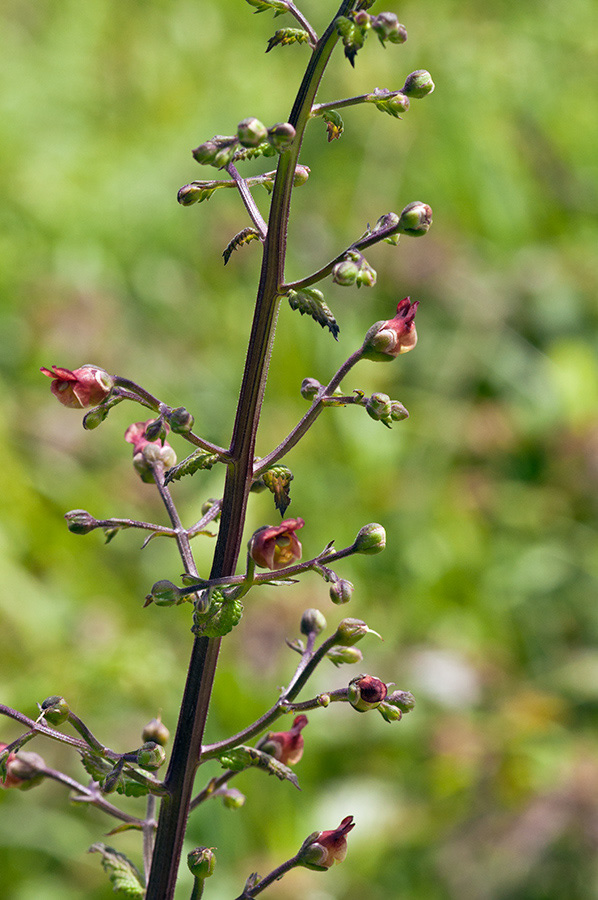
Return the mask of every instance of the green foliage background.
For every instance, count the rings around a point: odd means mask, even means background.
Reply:
[[[419,198],[433,205],[436,220],[428,237],[371,250],[379,284],[359,292],[326,284],[325,294],[341,325],[340,342],[283,306],[258,452],[267,452],[304,412],[297,387],[307,374],[325,380],[360,342],[371,322],[389,317],[404,294],[420,301],[417,350],[389,366],[362,363],[345,386],[386,391],[406,404],[412,417],[389,432],[358,409],[331,409],[287,460],[295,473],[289,514],[304,516],[303,547],[310,556],[332,538],[344,547],[367,520],[385,523],[389,539],[386,554],[345,562],[341,572],[358,586],[351,606],[337,610],[314,575],[292,590],[252,593],[241,625],[224,644],[208,738],[225,736],[264,711],[295,663],[283,639],[295,637],[304,607],[322,607],[332,628],[346,613],[365,618],[386,640],[365,642],[366,670],[415,693],[419,706],[397,726],[338,707],[311,715],[299,775],[302,793],[254,771],[237,779],[248,801],[236,814],[211,801],[191,821],[188,843],[218,847],[218,875],[209,882],[209,897],[231,900],[255,868],[264,874],[295,850],[310,831],[334,827],[349,812],[357,818],[346,863],[325,875],[298,870],[269,891],[272,898],[586,900],[598,896],[598,606],[596,601],[598,484],[597,121],[590,86],[598,82],[596,8],[591,0],[549,2],[407,1],[396,10],[410,32],[407,44],[383,50],[371,36],[352,70],[338,52],[320,94],[322,101],[401,84],[409,71],[425,67],[433,73],[437,91],[397,121],[369,107],[346,110],[344,137],[329,146],[321,123],[310,128],[301,158],[313,175],[295,195],[288,276],[298,278],[337,253],[383,213]],[[188,151],[215,133],[230,133],[241,118],[255,114],[268,124],[285,120],[308,52],[305,47],[278,48],[264,57],[267,38],[286,20],[254,15],[242,0],[148,0],[144,3],[4,0],[0,64],[0,245],[0,356],[3,486],[0,495],[0,698],[32,716],[43,698],[59,692],[109,746],[138,747],[140,728],[159,711],[173,730],[190,646],[189,609],[142,608],[143,596],[158,577],[176,579],[180,569],[172,545],[155,541],[141,553],[139,535],[127,531],[105,548],[100,535],[72,537],[61,519],[66,509],[165,520],[151,488],[135,478],[121,433],[142,414],[120,405],[98,432],[83,432],[78,414],[53,403],[38,366],[95,363],[139,382],[171,404],[189,406],[206,438],[227,442],[241,373],[258,271],[257,246],[244,247],[223,270],[221,250],[247,220],[233,191],[186,210],[176,204],[177,187],[202,175]],[[0,798],[0,873],[6,900],[108,898],[112,892],[88,847],[112,826],[100,812],[71,806],[59,785],[46,784],[29,793],[3,792]],[[196,521],[204,498],[220,494],[220,471],[175,487],[187,521]],[[247,531],[277,518],[268,496],[253,499]],[[72,755],[38,741],[48,763],[83,777]],[[340,686],[356,672],[329,668],[318,675],[313,691]],[[302,8],[320,29],[335,4],[306,0]],[[138,839],[127,835],[111,840],[139,861]],[[206,537],[198,553],[205,570],[213,544]],[[13,739],[19,731],[5,719],[0,738]]]

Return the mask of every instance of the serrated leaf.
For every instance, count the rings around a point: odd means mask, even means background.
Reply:
[[[219,759],[224,768],[237,772],[253,767],[260,768],[282,780],[289,780],[296,788],[300,790],[297,777],[291,769],[277,760],[269,754],[252,747],[241,745],[221,755]]]
[[[102,867],[107,874],[115,892],[119,892],[130,898],[144,898],[145,891],[141,875],[136,867],[125,855],[101,842],[96,842],[89,849],[90,854],[96,852],[101,854]]]
[[[274,35],[269,40],[266,52],[270,52],[275,46],[283,46],[295,43],[309,43],[309,36],[308,32],[301,28],[284,28],[276,31]]]
[[[113,764],[104,759],[84,750],[81,754],[81,761],[84,768],[94,781],[101,783],[107,775],[111,773],[113,769]]]
[[[276,156],[276,151],[266,140],[256,147],[240,148],[236,150],[233,159],[234,163],[263,156],[266,157]]]
[[[197,471],[203,469],[210,469],[219,459],[218,455],[205,450],[201,448],[199,448],[179,463],[169,469],[165,476],[165,484],[176,481],[187,475],[192,475]]]
[[[326,110],[321,117],[326,123],[328,138],[328,142],[340,138],[344,130],[344,123],[342,117],[336,110]]]
[[[246,0],[254,8],[256,12],[264,12],[270,9],[274,10],[275,16],[283,14],[288,11],[287,3],[283,0]]]
[[[291,308],[299,310],[301,315],[307,314],[311,317],[323,327],[327,327],[337,341],[340,329],[332,312],[325,302],[323,295],[319,290],[311,288],[303,288],[296,291],[291,289],[288,294],[288,301]]]
[[[198,636],[213,637],[220,637],[230,633],[242,618],[244,606],[240,600],[224,596],[223,592],[219,590],[214,590],[211,595],[210,604],[206,611],[200,611],[196,608],[194,612],[192,632]]]
[[[236,235],[229,243],[223,252],[224,264],[227,264],[233,251],[249,243],[253,240],[259,240],[260,238],[259,232],[254,228],[250,227],[246,227]]]
[[[150,793],[150,789],[147,784],[143,784],[133,779],[127,778],[126,773],[123,773],[116,786],[116,792],[121,795],[131,797],[140,797],[148,795]]]

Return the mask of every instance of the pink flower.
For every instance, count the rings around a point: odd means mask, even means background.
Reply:
[[[325,831],[315,834],[305,842],[299,853],[301,864],[311,869],[320,870],[328,870],[335,862],[342,862],[345,858],[347,851],[347,843],[346,836],[355,826],[352,816],[347,816],[341,822],[338,828],[334,830]]]
[[[364,357],[369,359],[378,360],[391,359],[414,348],[417,342],[417,333],[415,327],[414,320],[419,301],[411,302],[409,296],[398,303],[396,316],[390,320],[376,323],[367,333],[364,344]]]
[[[0,787],[8,789],[13,787],[25,790],[35,786],[43,780],[44,774],[40,769],[45,769],[45,763],[41,756],[33,752],[22,751],[18,754],[11,751],[6,760],[6,776],[0,779]],[[8,744],[0,742],[0,753],[5,750]]]
[[[102,402],[112,390],[114,382],[111,376],[101,368],[93,365],[85,365],[73,371],[53,365],[50,370],[43,367],[39,370],[45,375],[53,379],[51,386],[51,390],[55,397],[64,405],[70,408],[83,408],[96,405]]]
[[[301,545],[294,532],[304,526],[304,519],[284,519],[279,526],[265,526],[254,533],[249,543],[249,548],[251,557],[259,567],[275,570],[282,569],[301,558],[302,549]]]
[[[304,744],[304,739],[300,732],[309,723],[306,715],[298,715],[289,731],[275,733],[271,732],[267,734],[263,740],[258,743],[257,748],[272,756],[285,765],[293,765],[299,762],[303,754]]]
[[[133,445],[133,464],[142,480],[147,483],[155,482],[154,473],[154,465],[160,465],[165,471],[176,464],[176,454],[172,447],[164,440],[163,444],[159,438],[151,442],[145,437],[146,427],[156,420],[151,419],[145,422],[140,422],[130,425],[125,432],[125,440]]]

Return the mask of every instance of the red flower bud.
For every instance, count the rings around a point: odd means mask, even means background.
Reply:
[[[270,732],[258,743],[257,748],[272,756],[285,765],[293,765],[299,762],[303,754],[304,744],[304,739],[300,732],[309,723],[306,715],[298,715],[289,731],[276,733]]]
[[[348,698],[353,708],[360,712],[365,712],[369,710],[377,708],[381,702],[385,700],[388,692],[386,684],[375,676],[365,675],[360,675],[350,681],[348,688]]]
[[[6,760],[6,776],[0,779],[0,787],[7,788],[15,787],[22,790],[26,790],[39,784],[44,779],[44,773],[39,771],[45,767],[44,759],[36,753],[25,751],[18,753],[10,752]],[[9,745],[0,742],[0,754]]]
[[[43,367],[39,370],[45,375],[53,379],[51,386],[51,390],[55,397],[64,405],[70,408],[83,408],[97,405],[105,399],[113,388],[114,382],[111,376],[101,368],[93,365],[86,365],[73,371],[59,367],[53,366],[49,369]]]
[[[150,441],[145,436],[147,426],[156,421],[151,419],[145,422],[140,422],[130,425],[125,432],[125,440],[133,445],[133,464],[142,480],[147,483],[154,483],[153,466],[160,462],[164,469],[170,469],[176,462],[176,455],[174,450],[165,440],[162,444],[160,439]],[[165,422],[164,427],[167,431],[168,427]]]
[[[397,307],[397,314],[393,319],[377,323],[367,332],[364,344],[364,358],[374,360],[389,360],[414,348],[417,342],[417,335],[414,320],[419,301],[411,302],[408,297],[400,301]]]
[[[304,519],[284,519],[279,526],[265,526],[254,533],[249,543],[250,556],[259,567],[275,570],[282,569],[301,558],[302,547],[294,532],[304,526]]]
[[[343,862],[347,852],[347,842],[346,835],[354,828],[353,816],[347,816],[341,822],[337,829],[317,833],[307,840],[299,852],[300,861],[302,865],[315,870],[327,870],[336,862]]]

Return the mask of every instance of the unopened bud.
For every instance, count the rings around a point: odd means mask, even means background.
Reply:
[[[433,92],[435,85],[429,72],[425,70],[416,70],[408,76],[402,89],[402,92],[411,97],[418,99],[423,97]]]
[[[344,259],[334,265],[332,272],[333,282],[342,286],[350,286],[356,283],[360,270],[360,266],[352,260],[348,259]]]
[[[211,140],[204,143],[191,152],[197,162],[201,164],[208,164],[220,168],[225,167],[233,158],[238,141],[237,136],[223,136],[217,135]]]
[[[109,407],[105,406],[99,406],[89,411],[83,418],[83,426],[85,430],[92,430],[100,426],[107,417],[109,412]]]
[[[70,712],[70,708],[64,697],[58,696],[52,696],[45,699],[40,706],[40,709],[43,714],[45,721],[49,724],[55,727],[64,723],[68,718]]]
[[[415,707],[416,703],[415,699],[412,693],[408,691],[402,691],[398,690],[387,696],[385,702],[394,706],[399,709],[404,713],[408,713]]]
[[[377,708],[378,711],[385,721],[391,724],[396,721],[400,721],[402,719],[403,715],[402,711],[396,707],[390,704],[386,700],[381,702]]]
[[[348,699],[353,708],[360,712],[365,712],[377,708],[387,695],[387,687],[385,683],[376,677],[368,675],[360,675],[350,681],[348,688]]]
[[[399,221],[398,230],[406,235],[415,236],[421,236],[427,233],[432,223],[432,210],[429,205],[419,201],[416,201],[409,204],[402,210]]]
[[[212,875],[214,871],[216,859],[214,852],[214,848],[198,847],[190,852],[187,857],[187,863],[190,871],[195,877],[202,880]]]
[[[300,628],[302,634],[306,635],[321,633],[326,627],[327,623],[325,618],[321,611],[313,608],[304,611],[301,619]]]
[[[151,719],[143,729],[142,734],[142,738],[144,742],[154,742],[162,746],[166,745],[169,739],[170,735],[169,729],[164,724],[159,717]]]
[[[363,653],[356,647],[335,646],[327,652],[326,656],[330,659],[332,663],[338,667],[343,664],[355,664],[363,661]]]
[[[149,605],[152,602],[159,606],[167,606],[177,604],[182,602],[182,595],[185,596],[179,588],[171,582],[167,580],[160,580],[153,585],[150,592],[147,596],[145,605]]]
[[[166,758],[166,754],[162,745],[154,741],[148,741],[137,751],[137,764],[142,768],[150,771],[154,771],[160,768],[164,763]]]
[[[395,14],[388,12],[383,12],[378,15],[371,17],[371,27],[376,33],[383,44],[386,40],[396,44],[403,44],[407,39],[407,32],[406,27],[400,24]]]
[[[248,117],[240,122],[237,129],[237,137],[240,144],[244,147],[256,147],[267,139],[268,135],[268,129],[256,117]]]
[[[169,422],[173,433],[182,434],[187,434],[192,430],[194,423],[194,418],[185,407],[178,407],[180,408],[173,409],[169,417]]]
[[[222,793],[222,801],[224,806],[229,809],[239,809],[246,803],[246,797],[238,789],[232,788],[233,789],[228,789]]]
[[[208,498],[202,505],[201,510],[202,516],[206,515],[209,510],[217,503],[220,502],[215,498]],[[219,514],[214,519],[215,522],[219,518]]]
[[[340,623],[335,634],[335,644],[345,647],[351,647],[362,639],[367,633],[378,634],[370,629],[364,621],[354,618],[345,618]]]
[[[85,510],[73,510],[66,513],[64,517],[67,523],[67,527],[69,531],[75,534],[86,534],[92,531],[98,527],[98,521]]]
[[[331,585],[329,591],[330,598],[332,602],[338,605],[341,605],[349,602],[354,591],[354,585],[349,581],[345,579],[340,579]]]
[[[374,286],[376,284],[377,274],[375,270],[369,265],[365,259],[364,259],[358,273],[356,281],[356,286],[359,287],[363,285],[370,287]]]
[[[305,399],[312,400],[321,389],[322,387],[321,383],[317,380],[313,378],[305,378],[302,383],[300,390],[301,396]]]
[[[267,137],[268,143],[279,153],[283,152],[289,148],[295,137],[295,128],[289,123],[279,123],[269,128]]]
[[[400,421],[405,419],[409,417],[409,414],[406,408],[398,401],[391,401],[390,417],[394,421]]]
[[[4,779],[0,778],[0,786],[7,788],[15,787],[21,790],[28,790],[40,784],[44,777],[44,772],[39,770],[45,769],[45,761],[38,753],[26,751],[21,751],[17,753],[10,753],[6,761],[6,775]],[[0,744],[0,752],[5,749],[6,744]]]
[[[294,186],[301,186],[306,183],[309,177],[310,173],[309,167],[302,165],[297,164],[293,181]]]
[[[383,551],[386,545],[386,532],[382,525],[375,523],[370,523],[362,528],[357,535],[353,547],[355,552],[370,554],[374,554]]]
[[[377,421],[388,419],[391,415],[391,401],[389,396],[383,393],[378,392],[370,396],[366,403],[366,411],[371,418]]]

